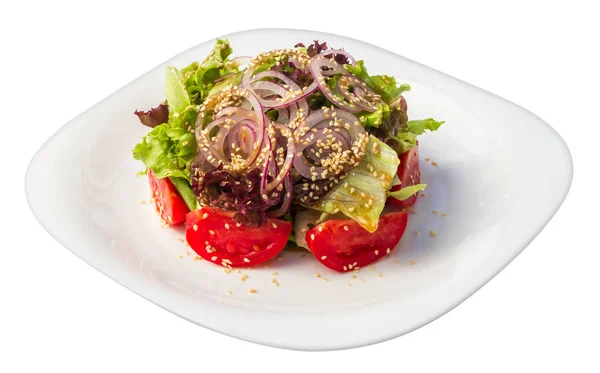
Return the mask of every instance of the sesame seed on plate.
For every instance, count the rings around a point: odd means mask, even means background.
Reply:
[[[248,292],[251,293],[257,293],[257,290],[256,290],[252,288],[248,289]]]
[[[436,210],[433,210],[432,212],[433,214],[437,214],[440,213]]]
[[[419,236],[420,234],[420,232],[419,231],[415,231],[415,236]]]
[[[435,231],[431,230],[430,231],[430,236],[432,237],[436,237],[437,235]]]
[[[380,271],[377,275],[378,278],[381,278],[383,276],[381,272]]]
[[[441,216],[443,217],[445,217],[449,214],[445,213],[442,213]]]

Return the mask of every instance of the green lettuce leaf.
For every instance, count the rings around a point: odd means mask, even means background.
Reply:
[[[134,158],[143,162],[147,168],[139,174],[146,174],[148,169],[152,169],[158,178],[171,177],[179,177],[189,181],[190,165],[198,152],[198,149],[194,134],[190,132],[194,125],[197,114],[195,110],[186,110],[181,113],[173,113],[168,123],[161,124],[153,129],[134,147],[133,152]]]
[[[241,74],[237,64],[231,62],[227,57],[232,53],[232,49],[228,41],[217,39],[214,48],[206,58],[201,63],[194,62],[180,70],[174,67],[169,66],[167,69],[167,77],[165,87],[165,94],[171,111],[176,112],[180,112],[192,104],[197,105],[201,104],[210,94],[215,92],[215,87],[219,85],[218,90],[228,84],[238,84],[241,80]]]
[[[410,150],[416,145],[417,139],[416,135],[410,132],[402,131],[397,134],[393,139],[397,141],[389,142],[393,144],[393,147],[399,155]]]
[[[398,87],[395,78],[385,75],[377,75],[375,76],[371,76],[371,80],[375,88],[373,88],[377,93],[381,95],[383,100],[389,103],[390,102],[397,98],[405,92],[410,91],[411,87],[407,84],[402,84]]]
[[[186,88],[184,85],[184,76],[180,69],[170,66],[168,66],[166,70],[166,80],[164,90],[165,95],[167,99],[168,105],[171,112],[178,112],[183,110],[190,105],[190,102]]]
[[[427,119],[407,121],[405,128],[401,128],[399,132],[393,137],[393,141],[386,141],[390,146],[400,154],[401,154],[413,148],[416,144],[417,140],[417,136],[422,134],[426,131],[436,131],[445,121],[437,121],[432,118],[427,118]]]
[[[445,121],[437,121],[431,117],[426,119],[416,120],[409,120],[407,123],[408,131],[415,135],[419,135],[423,134],[426,130],[429,131],[434,131],[438,129]]]
[[[344,65],[350,72],[364,81],[368,84],[370,88],[380,95],[384,102],[388,104],[401,95],[403,92],[410,91],[411,87],[407,84],[402,84],[398,87],[395,78],[385,75],[380,75],[370,76],[368,73],[363,60],[358,60],[355,65]]]
[[[395,151],[372,135],[368,144],[366,154],[358,166],[349,171],[348,175],[336,185],[311,208],[334,215],[339,212],[356,221],[369,232],[374,232],[377,228],[380,215],[385,205],[387,197],[386,193],[391,187],[393,178],[397,171],[399,160]]]
[[[385,103],[383,103],[378,106],[378,109],[374,112],[369,113],[369,112],[360,113],[357,115],[362,124],[367,128],[372,127],[378,128],[382,124],[384,120],[390,116],[390,107]]]
[[[389,197],[393,197],[399,200],[403,200],[407,199],[416,193],[420,191],[425,190],[426,186],[426,184],[415,184],[417,185],[409,186],[405,187],[397,191],[391,191],[387,193],[388,198]]]

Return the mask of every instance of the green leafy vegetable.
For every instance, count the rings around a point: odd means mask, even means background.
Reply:
[[[359,113],[358,116],[361,122],[366,128],[370,127],[374,127],[378,128],[382,124],[384,120],[390,116],[390,107],[385,103],[381,103],[376,111],[370,113],[366,112],[362,114]]]
[[[408,131],[415,135],[419,135],[423,134],[426,130],[430,131],[434,131],[438,129],[445,121],[437,121],[432,118],[426,118],[428,119],[416,120],[409,120],[407,123]]]
[[[401,189],[397,191],[391,191],[387,193],[388,198],[389,197],[393,197],[399,200],[403,200],[407,199],[419,191],[425,190],[426,186],[426,184],[415,184],[417,185],[408,186]]]
[[[331,214],[341,212],[350,218],[355,220],[364,228],[370,232],[374,232],[377,228],[380,215],[385,205],[387,197],[386,193],[390,188],[399,163],[398,156],[394,150],[373,136],[371,135],[366,154],[357,167],[349,171],[348,175],[336,185],[311,208]]]
[[[146,169],[139,174],[146,174],[150,167],[158,178],[171,177],[178,177],[183,178],[189,181],[189,171],[190,165],[198,151],[197,145],[194,134],[190,132],[194,125],[197,114],[195,110],[185,110],[181,114],[177,113],[171,115],[168,123],[161,124],[150,131],[133,149],[133,155],[135,159],[142,161],[146,165]]]
[[[165,87],[165,94],[171,110],[177,112],[181,111],[191,104],[197,105],[202,103],[208,96],[228,84],[238,84],[241,80],[241,73],[239,70],[238,65],[228,60],[228,56],[232,53],[232,49],[228,41],[218,39],[211,53],[206,57],[202,63],[194,62],[180,70],[174,67],[167,67],[167,77]]]
[[[410,91],[411,89],[410,85],[406,84],[397,85],[395,78],[385,75],[377,75],[371,77],[372,82],[375,87],[374,89],[377,93],[381,95],[383,100],[389,103],[390,102],[397,98],[405,92]]]
[[[428,119],[406,121],[406,127],[401,128],[399,132],[393,137],[393,141],[388,141],[388,144],[394,148],[399,154],[401,154],[416,146],[417,136],[422,134],[426,131],[435,131],[445,122],[441,121],[437,121],[432,118],[426,118]]]
[[[416,144],[417,138],[415,134],[409,132],[401,131],[392,139],[396,141],[390,142],[393,146],[392,147],[396,150],[398,154],[401,154],[408,151],[413,148]]]
[[[402,84],[398,87],[395,78],[385,75],[380,75],[370,76],[368,73],[363,60],[358,60],[354,66],[348,64],[344,66],[352,73],[367,83],[371,89],[373,89],[376,93],[380,95],[384,102],[389,103],[398,97],[403,93],[410,90],[412,88],[407,84]]]
[[[167,99],[168,105],[171,112],[178,112],[183,110],[190,105],[189,97],[183,82],[184,76],[180,70],[174,67],[170,66],[166,70],[166,84],[165,82],[164,92]]]

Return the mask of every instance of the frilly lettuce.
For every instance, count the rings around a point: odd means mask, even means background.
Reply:
[[[158,178],[171,177],[177,177],[189,180],[189,169],[191,163],[198,152],[197,145],[194,134],[190,131],[194,126],[195,120],[197,115],[196,110],[192,109],[178,113],[172,114],[169,122],[160,125],[154,128],[134,147],[133,152],[134,158],[143,162],[147,168],[139,174],[146,174],[148,169],[152,169]]]
[[[197,105],[204,101],[211,93],[214,93],[216,85],[220,87],[225,86],[224,82],[231,84],[239,83],[241,75],[237,64],[229,61],[228,56],[232,53],[232,49],[228,41],[218,39],[212,51],[201,63],[195,62],[180,70],[171,66],[167,67],[166,81],[164,91],[171,111],[178,112],[184,110],[190,105]]]

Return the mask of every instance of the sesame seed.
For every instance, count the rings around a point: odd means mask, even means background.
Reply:
[[[181,255],[179,255],[178,258],[181,259],[184,257]]]
[[[314,240],[315,238],[314,234],[311,234],[310,238],[312,239],[310,240]]]
[[[230,268],[226,268],[224,271],[224,273],[229,274],[231,273],[231,269]]]
[[[319,232],[322,232],[323,230],[322,226],[319,226],[318,229]]]
[[[375,271],[376,269],[376,267],[374,266],[370,266],[368,269],[371,271]]]
[[[195,262],[196,261],[199,261],[203,259],[203,258],[197,255],[197,256],[194,257]]]
[[[316,274],[314,275],[317,279],[318,278],[322,276],[318,273],[314,273]]]
[[[323,255],[322,257],[321,255],[321,260],[326,260],[327,258],[327,256]]]
[[[400,261],[396,259],[397,260],[395,260],[392,262],[396,264],[400,263]]]
[[[421,192],[420,197],[421,197],[425,198],[426,196],[426,194],[422,193]]]
[[[415,231],[415,236],[419,236],[420,234],[420,232],[419,231]]]
[[[344,226],[343,228],[345,231],[349,231],[349,230],[348,226]]]
[[[432,230],[430,230],[430,235],[431,237],[435,237],[437,236],[436,232],[435,232]]]
[[[344,284],[346,285],[346,287],[350,288],[351,286],[352,285],[348,283]]]
[[[431,162],[431,165],[435,167],[439,167],[438,166],[437,162]]]
[[[440,213],[436,210],[433,210],[432,212],[433,214],[437,214]]]
[[[445,213],[442,213],[441,216],[443,217],[445,217],[449,214]]]
[[[230,295],[232,295],[233,294],[231,290],[229,290],[226,292]]]
[[[425,158],[425,161],[428,162],[430,161],[430,158]]]
[[[415,261],[414,260],[410,260],[409,264],[411,265],[411,266],[415,264]]]
[[[256,290],[252,288],[248,289],[248,292],[251,293],[257,293],[257,290]]]
[[[198,225],[196,224],[193,225],[193,230],[196,231],[198,230]]]
[[[387,248],[386,253],[389,254],[391,253],[391,248]]]
[[[212,236],[213,235],[216,233],[212,230],[209,230],[209,232]]]
[[[377,257],[379,253],[379,250],[375,250],[374,252]]]
[[[205,219],[209,216],[208,215],[207,213],[204,213],[202,217]]]
[[[346,271],[347,271],[347,266],[343,266],[343,270]]]
[[[227,223],[225,223],[225,228],[229,230],[230,228],[229,224]]]
[[[382,273],[380,271],[377,275],[378,278],[381,278],[382,277]]]
[[[212,261],[216,261],[217,260],[217,256],[213,256],[211,259]]]
[[[244,258],[244,262],[248,263],[251,261],[247,258]]]

